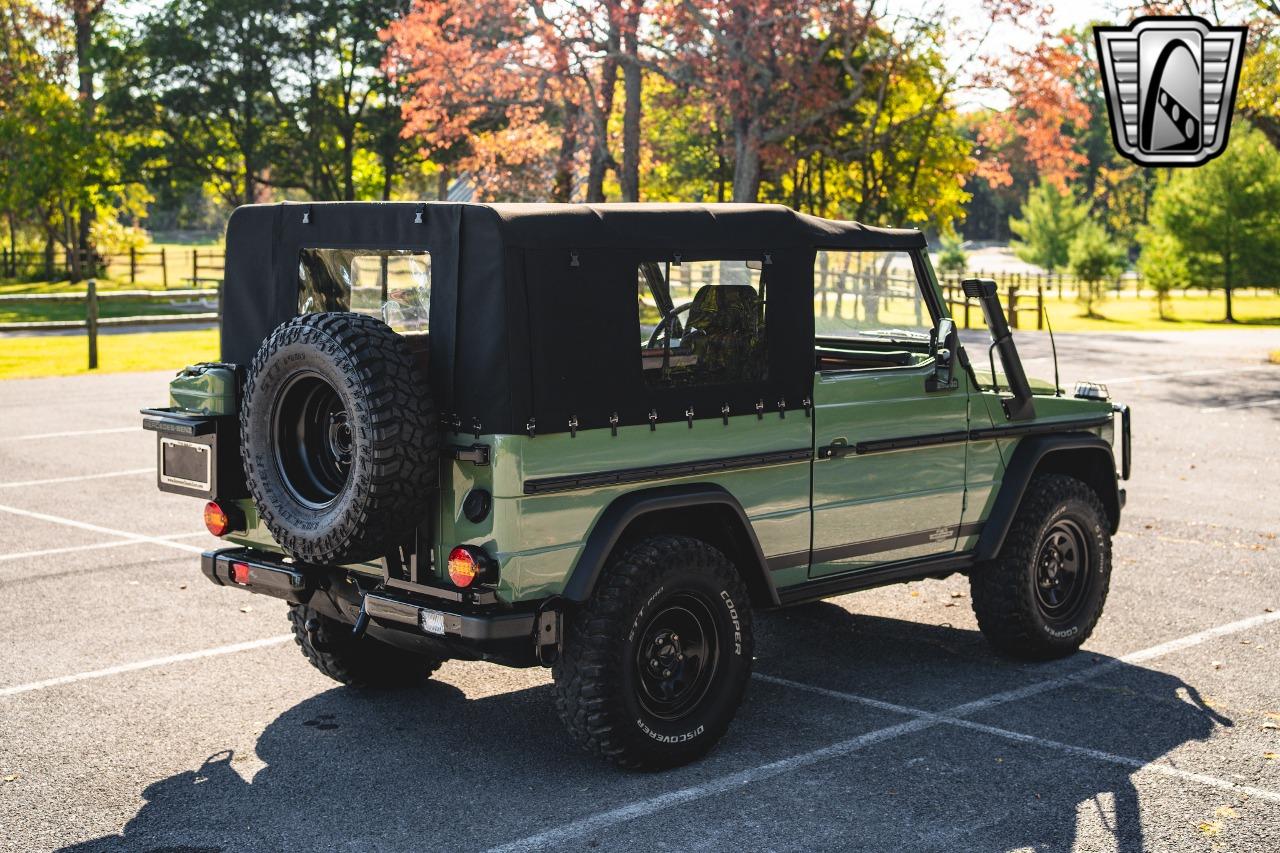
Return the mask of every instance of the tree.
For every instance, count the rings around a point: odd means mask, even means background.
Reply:
[[[1101,296],[1101,283],[1118,275],[1124,270],[1127,257],[1125,249],[1114,240],[1099,223],[1088,219],[1080,224],[1070,242],[1068,252],[1070,270],[1084,286],[1078,296],[1086,303],[1086,316],[1095,317],[1094,304]]]
[[[174,0],[141,18],[141,37],[126,79],[115,93],[115,108],[157,129],[162,135],[154,152],[166,161],[164,168],[200,175],[229,205],[246,204],[262,200],[281,146],[282,75],[278,57],[288,56],[290,31],[286,0]]]
[[[1172,236],[1166,233],[1159,233],[1148,227],[1139,230],[1138,238],[1143,249],[1137,263],[1143,285],[1154,290],[1160,319],[1166,320],[1170,292],[1176,288],[1186,288],[1191,282],[1185,256]]]
[[[943,234],[941,245],[942,249],[938,257],[938,271],[944,274],[961,275],[967,270],[968,259],[961,240],[955,233]]]
[[[867,88],[861,70],[871,64],[854,62],[873,25],[872,3],[861,9],[853,0],[822,0],[816,4],[783,0],[680,0],[671,4],[662,22],[671,34],[667,49],[673,60],[667,72],[676,83],[725,100],[726,135],[733,154],[733,201],[748,202],[757,200],[762,180],[762,165],[769,151],[861,99]],[[889,56],[876,56],[875,62],[889,62],[904,47],[892,41]]]
[[[1280,221],[1275,214],[1280,208],[1280,154],[1260,132],[1242,124],[1237,126],[1225,151],[1217,158],[1198,168],[1177,170],[1155,191],[1150,215],[1150,235],[1143,251],[1149,251],[1167,236],[1165,247],[1173,247],[1185,262],[1193,283],[1224,290],[1226,321],[1235,322],[1231,294],[1239,285],[1280,286]]]
[[[1042,180],[1030,193],[1022,209],[1022,219],[1010,218],[1009,223],[1010,230],[1021,239],[1012,243],[1012,248],[1018,257],[1052,272],[1065,266],[1069,261],[1069,247],[1077,231],[1089,216],[1087,205],[1078,203],[1070,190],[1060,188],[1048,180]]]
[[[551,186],[553,199],[570,200],[579,153],[588,151],[587,200],[603,200],[603,182],[608,169],[618,170],[623,199],[638,200],[642,82],[639,52],[644,0],[571,0],[557,5],[525,0],[416,0],[409,14],[388,26],[389,68],[404,84],[406,132],[420,141],[426,153],[457,152],[459,167],[473,173],[479,191],[490,197],[522,194],[520,190]],[[609,125],[619,70],[624,77],[623,156],[620,168],[609,149]]]
[[[403,159],[400,151],[388,144],[403,129],[394,83],[383,70],[386,47],[378,35],[387,22],[407,12],[409,0],[294,0],[290,8],[291,28],[299,37],[293,63],[300,77],[279,105],[290,128],[283,140],[284,148],[273,167],[272,180],[304,188],[314,198],[351,200],[376,195],[386,198]],[[357,187],[363,150],[372,149],[381,174],[380,186]]]

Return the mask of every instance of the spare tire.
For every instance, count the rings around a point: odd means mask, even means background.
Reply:
[[[416,524],[426,515],[437,480],[437,428],[428,386],[405,339],[374,318],[352,313],[313,313],[300,316],[276,328],[257,352],[248,376],[240,417],[242,458],[247,483],[261,519],[278,543],[292,556],[313,564],[345,564],[380,558],[408,540]]]

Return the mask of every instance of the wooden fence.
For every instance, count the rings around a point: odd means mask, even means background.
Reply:
[[[84,303],[84,320],[70,320],[0,323],[0,332],[53,331],[85,329],[87,334],[89,370],[98,367],[98,332],[103,327],[140,327],[179,324],[193,324],[219,322],[221,317],[221,287],[162,290],[130,290],[98,292],[95,280],[89,279],[86,291],[49,294],[21,294],[0,296],[0,306],[6,305],[59,302]],[[212,312],[191,312],[118,317],[100,317],[100,304],[105,301],[136,300],[173,302],[179,299],[204,300],[212,298],[218,309]]]
[[[156,249],[134,250],[119,254],[97,255],[83,266],[82,275],[89,277],[105,277],[135,285],[157,286],[163,289],[176,288],[197,288],[218,283],[223,277],[224,253],[220,248],[191,248],[161,247]],[[0,250],[0,278],[49,281],[70,277],[72,268],[71,259],[64,254],[51,256],[41,252]]]

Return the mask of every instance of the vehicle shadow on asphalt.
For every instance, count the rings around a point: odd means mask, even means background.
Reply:
[[[230,750],[212,754],[199,766],[153,783],[141,793],[145,803],[120,833],[64,848],[75,853],[128,849],[156,853],[204,853],[250,849],[483,849],[629,803],[765,763],[748,740],[767,736],[758,719],[770,713],[767,683],[755,683],[731,733],[708,760],[665,775],[616,772],[577,750],[560,730],[548,685],[471,699],[453,685],[433,682],[419,689],[386,693],[337,688],[313,696],[280,714],[261,734],[255,749],[264,766],[246,782]],[[758,617],[758,670],[835,690],[862,683],[860,694],[935,710],[975,698],[956,691],[957,685],[976,680],[986,695],[1104,663],[1112,664],[1104,686],[1074,701],[1059,697],[1032,710],[1034,734],[1149,762],[1232,723],[1206,706],[1193,688],[1174,676],[1086,652],[1052,664],[1016,664],[993,656],[976,631],[855,614],[833,604],[821,603]],[[994,781],[971,757],[989,748],[985,740],[938,759],[954,766],[954,772],[905,773],[912,762],[862,751],[824,764],[857,794],[837,811],[813,813],[810,841],[760,839],[762,848],[884,849],[886,837],[900,850],[1033,848],[1039,851],[1073,850],[1079,810],[1111,798],[1114,814],[1102,816],[1119,852],[1145,849],[1139,798],[1127,768],[1070,755],[1057,773],[1037,766],[1026,775]],[[791,690],[784,700],[797,706],[825,701],[838,710],[815,717],[829,724],[816,742],[823,746],[883,725],[883,714],[859,728],[863,707]],[[876,801],[896,786],[909,801],[895,811],[878,808]],[[749,792],[733,796],[729,807],[755,813]],[[944,743],[987,736],[950,728]],[[597,847],[609,830],[566,845]],[[890,678],[910,685],[907,697],[885,688]],[[725,833],[725,848],[742,849],[741,835]],[[1012,800],[1024,801],[1036,789],[1033,815]],[[813,748],[800,744],[764,761]],[[895,833],[894,819],[910,824],[910,832]]]

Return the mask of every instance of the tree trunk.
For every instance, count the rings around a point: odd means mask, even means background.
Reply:
[[[636,202],[640,200],[639,172],[640,158],[642,103],[642,71],[637,59],[636,30],[639,16],[631,15],[628,20],[622,48],[629,58],[623,69],[625,99],[623,121],[623,135],[622,170],[619,176],[622,200]]]
[[[383,178],[381,196],[381,200],[385,201],[389,201],[391,195],[395,173],[395,156],[388,157],[384,155],[382,159],[383,171]]]
[[[344,200],[355,200],[354,173],[354,158],[355,154],[354,135],[354,126],[348,126],[343,133],[344,154],[343,165],[343,184]]]
[[[437,200],[443,201],[447,200],[449,187],[451,178],[448,167],[442,165],[437,175]]]
[[[576,106],[565,105],[565,122],[560,150],[557,157],[553,182],[552,201],[564,203],[571,201],[573,185],[573,163],[578,144],[578,122],[580,111]]]
[[[1236,323],[1233,313],[1232,296],[1232,285],[1233,281],[1232,272],[1231,255],[1228,251],[1224,258],[1223,284],[1225,293],[1225,302],[1226,316],[1225,318],[1228,323]]]
[[[739,203],[757,201],[761,180],[760,146],[759,131],[756,122],[749,120],[737,120],[734,127],[734,153],[735,157],[732,194],[732,200]]]
[[[92,133],[96,107],[92,66],[90,59],[92,45],[94,21],[102,6],[94,0],[77,0],[73,7],[78,85],[77,97],[80,103],[82,125],[87,140]],[[75,245],[71,247],[73,260],[73,280],[79,280],[82,275],[82,268],[86,263],[92,270],[91,230],[95,212],[90,204],[82,204],[78,211],[78,227],[74,237]]]
[[[612,112],[618,67],[618,61],[610,56],[601,63],[601,76],[599,86],[599,103],[593,105],[592,113],[593,135],[591,156],[589,161],[586,188],[586,202],[597,203],[605,201],[603,182],[608,169],[618,167],[609,149],[608,132],[608,119]],[[618,37],[615,33],[610,33],[609,46],[611,51],[616,48]]]

